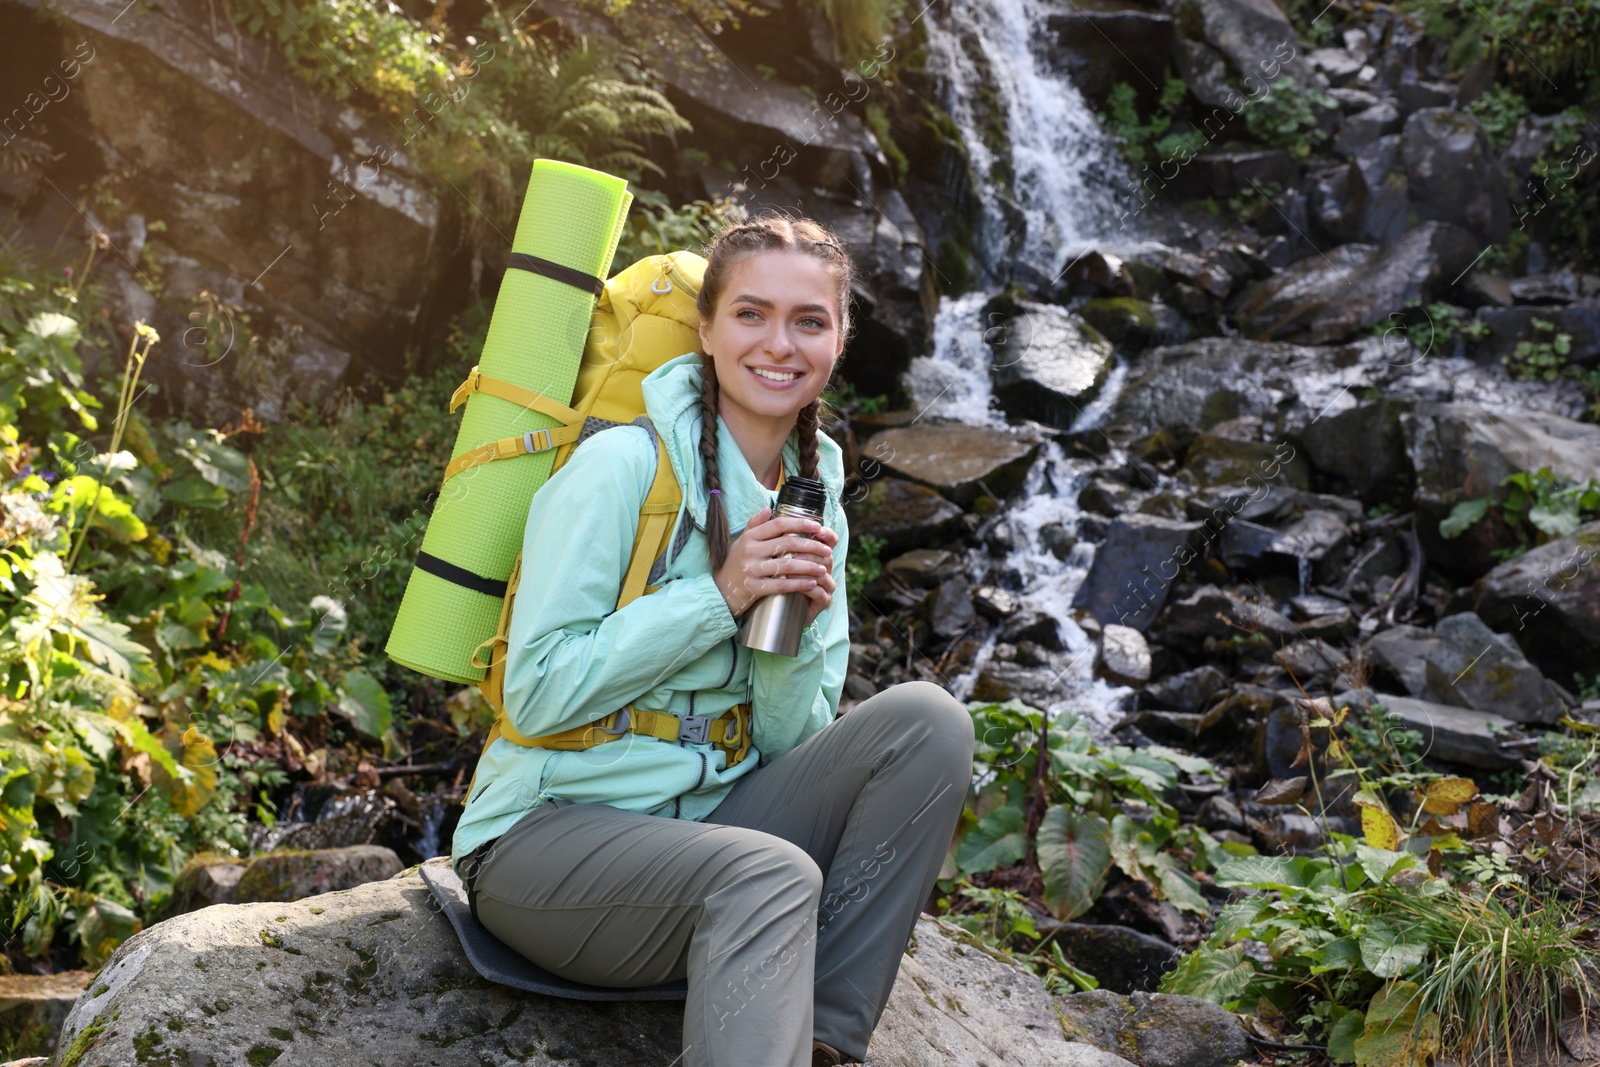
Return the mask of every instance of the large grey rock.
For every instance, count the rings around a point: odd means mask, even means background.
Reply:
[[[1104,990],[1125,994],[1137,991],[1153,991],[1164,973],[1177,963],[1180,954],[1174,946],[1157,937],[1121,925],[1069,922],[1061,924],[1049,918],[1035,923],[1041,933],[1055,930],[1055,940],[1070,963],[1096,977]]]
[[[1476,611],[1488,624],[1514,637],[1528,657],[1550,677],[1563,682],[1580,670],[1586,678],[1600,670],[1600,522],[1590,522],[1568,537],[1553,540],[1493,569],[1460,598],[1457,607]]]
[[[1384,396],[1317,420],[1301,431],[1300,437],[1311,463],[1318,469],[1345,479],[1364,502],[1398,504],[1411,498],[1410,470],[1400,418],[1414,403],[1405,397]]]
[[[1378,680],[1401,684],[1412,697],[1499,714],[1516,722],[1553,724],[1563,714],[1563,705],[1553,687],[1527,659],[1511,637],[1493,632],[1474,612],[1463,612],[1441,619],[1432,632],[1411,626],[1400,626],[1375,634],[1365,647]]]
[[[971,505],[986,489],[1002,495],[1018,487],[1041,442],[1037,436],[1015,431],[974,426],[962,423],[925,422],[885,430],[872,437],[863,450],[896,474],[932,487],[962,506]]]
[[[895,477],[876,477],[868,483],[866,491],[848,499],[846,505],[852,535],[857,538],[868,534],[884,541],[883,553],[887,555],[936,542],[955,535],[960,531],[961,509],[934,490],[922,485]],[[868,464],[878,464],[873,445],[864,452],[862,464],[866,474]]]
[[[1011,416],[1035,419],[1060,429],[1069,430],[1084,406],[1092,400],[1104,383],[1114,357],[1111,342],[1077,317],[1057,306],[1020,302],[1021,312],[1010,319],[1003,333],[1004,343],[992,347],[991,377],[996,398]]]
[[[1383,730],[1402,729],[1418,731],[1422,735],[1421,756],[1486,769],[1498,769],[1517,765],[1517,757],[1501,748],[1501,738],[1515,736],[1516,726],[1510,719],[1491,713],[1395,695],[1369,694],[1366,700],[1383,705]],[[1361,695],[1353,691],[1336,695],[1334,705],[1347,704],[1353,708],[1364,706]]]
[[[1403,169],[1400,165],[1400,134],[1387,134],[1354,151],[1349,165],[1347,227],[1343,232],[1343,240],[1383,245],[1395,241],[1405,232],[1409,210],[1409,190]]]
[[[1111,523],[1105,542],[1097,547],[1091,568],[1077,592],[1072,606],[1088,610],[1101,624],[1116,623],[1142,631],[1148,628],[1168,599],[1172,583],[1194,555],[1192,546],[1201,528],[1200,524],[1136,513],[1118,517]]]
[[[1407,232],[1395,242],[1380,246],[1350,244],[1331,249],[1323,256],[1309,257],[1246,291],[1235,310],[1242,330],[1259,340],[1285,340],[1308,344],[1322,344],[1346,338],[1375,325],[1412,303],[1427,303],[1471,263],[1482,247],[1467,230],[1450,222],[1427,222]]]
[[[323,850],[273,852],[252,858],[238,882],[235,898],[238,903],[271,902],[289,902],[316,895],[348,889],[365,883],[391,878],[403,869],[397,854],[386,847],[370,844]]]
[[[1402,133],[1402,153],[1411,204],[1421,218],[1454,223],[1469,230],[1479,245],[1500,243],[1509,231],[1509,214],[1501,166],[1476,117],[1466,112],[1437,107],[1417,110],[1407,118]]]
[[[1547,466],[1556,477],[1582,483],[1600,472],[1600,426],[1535,411],[1492,412],[1475,403],[1428,403],[1422,403],[1399,417],[1414,477],[1418,532],[1431,562],[1476,575],[1490,569],[1494,550],[1511,546],[1510,532],[1491,518],[1481,521],[1453,539],[1444,539],[1438,525],[1458,503],[1485,496],[1497,504],[1505,502],[1510,490],[1501,484],[1508,475]]]
[[[1170,6],[1181,28],[1192,35],[1196,28],[1201,39],[1225,57],[1247,91],[1256,97],[1277,78],[1285,76],[1301,85],[1327,89],[1328,81],[1297,53],[1295,28],[1273,0],[1178,0]]]
[[[45,975],[0,975],[0,1056],[19,1057],[49,1054],[55,1047],[58,1034],[73,1004],[87,987],[93,974],[85,971],[68,971]]]
[[[125,941],[67,1017],[61,1052],[83,1064],[181,1063],[312,1062],[388,1067],[393,1064],[480,1065],[602,1063],[626,1067],[672,1063],[681,1053],[682,1002],[595,1002],[545,998],[490,984],[472,971],[451,928],[414,872],[294,903],[213,907],[158,924]],[[945,921],[923,916],[915,927],[890,1001],[873,1037],[868,1060],[883,1067],[925,1067],[984,1062],[1055,1067],[1121,1067],[1121,1061],[1066,1039],[1040,978]]]
[[[1120,1055],[1143,1067],[1230,1067],[1251,1054],[1252,1047],[1240,1019],[1217,1004],[1194,997],[1136,992],[1125,996],[1102,989],[1054,998],[1065,1031],[1074,1038]]]
[[[118,250],[96,261],[96,274],[114,291],[130,292],[123,304],[146,313],[166,341],[146,373],[183,403],[220,421],[253,404],[268,422],[282,417],[249,383],[271,380],[274,397],[289,391],[314,400],[325,397],[355,358],[388,361],[468,298],[468,273],[447,253],[460,229],[453,202],[438,200],[410,161],[426,137],[441,138],[433,117],[475,86],[461,77],[446,91],[429,90],[394,126],[364,119],[289,72],[272,42],[242,32],[202,0],[173,0],[136,9],[90,0],[22,1],[25,8],[48,9],[50,17],[27,22],[25,39],[8,41],[7,49],[70,57],[82,42],[92,55],[71,87],[71,108],[52,112],[49,141],[64,154],[51,180],[70,189],[115,174],[119,218],[103,219]],[[201,288],[252,314],[252,331],[289,340],[281,358],[262,348],[244,357],[242,326],[231,317],[210,323],[214,349],[200,348]],[[245,358],[259,365],[248,382],[231,379]],[[52,239],[61,228],[53,213],[60,200],[47,188]],[[160,219],[166,230],[150,234],[144,222]],[[139,286],[160,286],[155,301]],[[504,52],[487,62],[514,62]]]
[[[1126,685],[1141,685],[1149,680],[1152,666],[1151,650],[1143,634],[1139,631],[1130,627],[1114,624],[1103,626],[1100,650],[1100,668],[1110,680]]]

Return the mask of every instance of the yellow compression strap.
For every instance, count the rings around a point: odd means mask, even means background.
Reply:
[[[546,396],[503,380],[483,375],[475,365],[466,379],[452,395],[449,408],[452,413],[476,392],[481,392],[544,414],[563,423],[560,427],[534,431],[488,443],[463,453],[448,464],[444,474],[446,480],[463,470],[488,462],[552,449],[576,440],[581,433],[585,420],[579,412]]]
[[[488,744],[501,736],[521,746],[566,750],[583,750],[621,738],[624,734],[635,733],[674,743],[681,739],[683,719],[671,713],[639,709],[630,704],[593,722],[548,735],[529,737],[520,734],[501,715],[490,732]],[[750,703],[741,703],[727,710],[710,722],[705,739],[725,751],[729,768],[742,760],[750,745]]]

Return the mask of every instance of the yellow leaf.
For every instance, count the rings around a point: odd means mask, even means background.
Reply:
[[[162,769],[157,777],[175,811],[184,816],[195,816],[210,800],[216,792],[216,767],[218,756],[212,741],[191,724],[175,739],[168,730],[164,745],[177,760],[177,776],[173,776]]]
[[[1377,807],[1363,806],[1361,810],[1361,821],[1364,836],[1368,846],[1393,851],[1398,849],[1401,835],[1398,825],[1387,811]]]
[[[1422,807],[1426,813],[1438,815],[1452,815],[1461,805],[1470,801],[1479,792],[1474,781],[1464,778],[1443,778],[1430,782],[1426,787]]]

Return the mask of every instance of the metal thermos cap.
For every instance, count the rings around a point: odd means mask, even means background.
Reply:
[[[820,480],[802,477],[789,477],[779,490],[775,513],[788,509],[809,512],[820,516],[826,511],[827,493],[825,485]]]

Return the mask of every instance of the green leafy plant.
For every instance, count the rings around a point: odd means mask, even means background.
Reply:
[[[1319,125],[1317,109],[1337,108],[1337,102],[1317,88],[1303,88],[1291,78],[1282,77],[1273,82],[1265,96],[1249,100],[1243,111],[1247,128],[1255,139],[1267,145],[1284,149],[1297,160],[1305,160],[1314,148],[1328,138]]]
[[[1115,83],[1107,101],[1108,111],[1098,115],[1100,123],[1116,140],[1126,159],[1134,166],[1154,165],[1163,160],[1198,151],[1208,143],[1205,134],[1192,128],[1182,131],[1171,131],[1172,124],[1180,113],[1188,92],[1187,83],[1169,73],[1164,80],[1156,109],[1147,120],[1138,114],[1138,93],[1129,83]]]
[[[1519,471],[1505,477],[1499,485],[1507,490],[1503,498],[1479,497],[1459,502],[1439,525],[1440,535],[1448,540],[1458,537],[1485,519],[1493,509],[1498,520],[1518,538],[1520,550],[1574,533],[1585,520],[1600,515],[1600,484],[1594,478],[1582,483],[1556,478],[1547,466],[1533,472]]]
[[[1466,110],[1478,118],[1491,145],[1497,153],[1504,153],[1513,140],[1517,126],[1531,111],[1525,98],[1507,85],[1497,83],[1492,85],[1468,105]]]
[[[854,593],[877,578],[882,572],[883,566],[879,556],[885,544],[884,540],[870,534],[864,534],[859,537],[853,537],[846,558],[846,579],[847,591]]]

